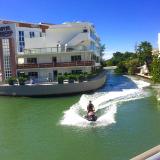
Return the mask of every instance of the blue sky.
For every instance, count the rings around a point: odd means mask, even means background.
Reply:
[[[157,47],[157,40],[158,32],[160,32],[160,0],[44,0],[46,1],[38,0],[0,0],[0,19],[5,19],[22,21],[31,22],[41,22],[62,23],[68,21],[89,21],[94,23],[97,31],[101,39],[101,43],[106,44],[106,53],[105,57],[110,57],[112,52],[119,51],[133,51],[135,44],[145,40],[151,42],[154,47]]]

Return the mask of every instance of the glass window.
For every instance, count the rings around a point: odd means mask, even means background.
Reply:
[[[24,31],[19,31],[19,52],[23,52],[24,48],[25,48],[24,37]]]
[[[38,77],[38,72],[28,72],[28,76],[31,77],[39,78]]]
[[[37,64],[37,58],[27,58],[27,63],[32,64]]]
[[[23,49],[25,48],[21,47],[19,49],[20,52],[23,52]]]
[[[24,31],[19,31],[19,36],[24,36]]]
[[[76,55],[78,56],[71,56],[71,61],[81,61],[81,55]]]
[[[82,70],[72,70],[72,74],[81,74],[82,72]]]
[[[9,43],[9,39],[2,39],[2,43],[3,53],[3,57],[4,67],[5,79],[7,79],[11,76],[11,72],[10,59],[10,54]]]
[[[35,33],[34,32],[30,32],[30,38],[31,38],[35,37]]]

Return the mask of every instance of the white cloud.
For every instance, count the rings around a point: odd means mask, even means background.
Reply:
[[[111,59],[113,57],[113,53],[115,53],[115,51],[111,50],[105,50],[103,58],[106,59],[104,60]]]
[[[105,52],[103,58],[104,59],[106,60],[112,58],[113,54],[114,53]]]

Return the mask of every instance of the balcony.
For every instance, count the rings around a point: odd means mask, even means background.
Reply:
[[[93,61],[77,61],[73,62],[65,62],[51,63],[47,63],[31,64],[19,64],[17,65],[17,69],[23,69],[38,68],[46,68],[61,67],[67,67],[82,66],[91,66],[95,65],[95,62]]]
[[[68,47],[62,46],[60,47],[56,47],[40,48],[28,49],[24,49],[24,54],[47,54],[59,53],[72,52],[93,52],[93,50],[91,50],[88,48],[84,46],[81,48],[77,48],[73,46]]]

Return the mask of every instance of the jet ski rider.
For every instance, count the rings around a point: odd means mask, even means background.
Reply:
[[[88,114],[90,112],[92,112],[94,113],[95,109],[94,106],[90,100],[89,103],[87,107]]]

